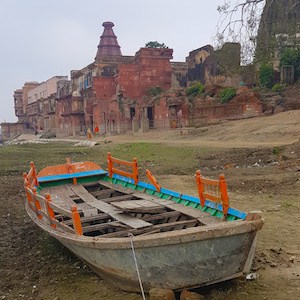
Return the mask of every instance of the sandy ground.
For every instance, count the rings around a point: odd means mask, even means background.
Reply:
[[[242,278],[196,291],[205,295],[205,299],[300,299],[300,179],[300,161],[299,157],[300,147],[300,111],[290,111],[274,116],[235,121],[227,121],[217,125],[199,128],[168,131],[153,131],[143,134],[139,133],[120,136],[96,137],[100,144],[112,147],[117,144],[142,142],[166,144],[181,148],[186,146],[197,147],[211,147],[211,153],[206,152],[199,159],[202,169],[209,176],[214,176],[225,171],[229,189],[231,205],[245,211],[262,210],[265,220],[264,229],[260,232],[252,271],[258,276],[256,280],[248,281]],[[21,203],[24,196],[20,172],[0,169],[1,200],[0,205],[0,299],[68,299],[123,299],[127,300],[142,299],[139,294],[125,293],[116,289],[100,278],[62,246],[35,226],[27,216]],[[160,176],[159,180],[162,185],[187,193],[196,194],[192,175],[181,175],[168,173]],[[6,159],[0,147],[0,158],[2,162]]]

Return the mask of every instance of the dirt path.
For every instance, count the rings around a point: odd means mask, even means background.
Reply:
[[[96,138],[96,140],[101,142],[104,140],[111,141],[115,143],[140,142],[145,142],[166,143],[174,145],[207,146],[221,148],[245,148],[272,147],[291,144],[298,142],[300,138],[300,110],[283,112],[277,115],[242,120],[230,121],[223,121],[223,123],[212,126],[207,126],[195,129],[191,128],[186,128],[167,131],[150,131],[143,133],[128,134],[120,136],[111,136],[104,138]]]
[[[0,278],[0,299],[25,299],[64,300],[105,299],[130,300],[141,299],[141,295],[121,292],[100,278],[62,246],[35,226],[26,215],[23,205],[24,195],[21,178],[22,172],[27,169],[28,160],[34,159],[41,165],[59,163],[68,155],[72,155],[77,160],[94,159],[100,152],[113,151],[126,152],[129,148],[122,145],[129,143],[132,151],[142,151],[139,146],[143,141],[149,144],[159,144],[161,151],[171,145],[175,152],[193,156],[189,159],[195,166],[199,165],[206,176],[215,177],[221,172],[225,172],[228,183],[231,205],[245,211],[262,210],[265,220],[265,225],[259,235],[253,270],[259,277],[254,281],[236,280],[199,290],[208,299],[299,299],[300,291],[300,186],[299,133],[300,111],[292,111],[275,116],[230,122],[183,132],[183,136],[179,131],[150,132],[143,134],[105,137],[111,143],[104,143],[104,138],[98,138],[101,145],[91,149],[76,149],[66,146],[31,145],[0,147],[0,154]],[[176,190],[195,195],[193,172],[173,172],[161,158],[163,153],[141,152],[141,169],[151,165],[151,170],[158,173],[160,184]],[[180,167],[180,154],[172,164]],[[206,151],[197,151],[203,147]]]

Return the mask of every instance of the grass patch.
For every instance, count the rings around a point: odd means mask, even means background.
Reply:
[[[180,146],[169,146],[164,144],[139,142],[139,143],[108,145],[102,145],[91,148],[74,148],[67,144],[41,144],[31,145],[29,144],[0,147],[0,159],[1,163],[0,172],[0,176],[9,175],[20,175],[25,171],[29,171],[29,162],[34,161],[38,171],[46,166],[64,163],[66,158],[70,157],[72,161],[78,162],[81,161],[93,161],[99,164],[105,169],[107,165],[106,157],[107,152],[111,152],[112,156],[122,159],[130,161],[134,158],[137,158],[141,175],[145,173],[146,167],[156,174],[193,174],[197,168],[202,168],[197,163],[200,157],[205,156],[210,150],[205,148]]]

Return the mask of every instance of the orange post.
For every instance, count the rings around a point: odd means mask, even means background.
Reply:
[[[50,194],[46,194],[45,196],[46,200],[46,206],[48,215],[50,222],[52,228],[56,228],[56,224],[52,223],[53,218],[55,220],[56,220],[54,211],[50,206],[51,199]]]
[[[153,174],[147,169],[146,172],[146,174],[151,183],[153,184],[158,192],[160,192],[161,188],[160,184],[157,181]]]
[[[83,235],[82,226],[79,213],[76,206],[72,206],[71,210],[72,212],[72,217],[74,229],[76,234],[79,235]]]
[[[108,169],[109,176],[111,179],[113,174],[112,167],[113,169],[112,163],[112,159],[111,154],[109,151],[107,155]]]
[[[41,205],[39,201],[38,201],[36,197],[35,198],[37,191],[36,193],[36,188],[34,187],[33,186],[32,190],[34,194],[34,203],[37,210],[36,213],[37,213],[37,217],[40,219],[42,219],[42,215],[40,215],[38,211],[41,210]]]
[[[220,191],[222,203],[224,218],[225,219],[226,219],[229,207],[229,199],[227,191],[227,186],[224,173],[220,175],[219,184]]]
[[[138,159],[134,158],[133,163],[133,172],[134,182],[136,186],[138,183],[138,179],[139,181],[138,176],[138,167],[137,160]]]
[[[30,166],[32,170],[32,176],[33,178],[32,185],[38,186],[37,176],[36,169],[35,165],[33,161],[31,161],[30,164]]]
[[[30,190],[30,185],[28,180],[26,178],[24,181],[24,186],[26,195],[28,202],[32,202],[32,198],[30,194],[27,189],[29,188]]]
[[[74,173],[73,170],[73,166],[71,162],[70,158],[66,158],[67,172],[70,174]],[[77,178],[73,178],[73,184],[76,185],[77,185]]]
[[[30,185],[27,178],[27,174],[25,171],[23,174],[24,183],[24,187],[26,195],[26,197],[29,203],[30,201],[31,203],[31,196],[27,190],[27,188],[30,188]]]
[[[205,203],[205,199],[203,195],[204,191],[204,187],[203,183],[201,179],[201,174],[200,170],[197,170],[196,173],[196,181],[198,192],[199,197],[201,204],[202,207],[204,207]]]
[[[22,174],[24,181],[27,180],[27,173],[25,172]]]

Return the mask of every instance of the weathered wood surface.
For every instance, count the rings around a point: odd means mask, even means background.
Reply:
[[[121,193],[128,194],[132,194],[135,192],[132,189],[120,186],[120,185],[115,184],[105,181],[106,182],[102,181],[98,181],[98,183],[102,186],[112,189]]]
[[[118,202],[111,204],[125,211],[140,213],[156,213],[161,212],[165,210],[164,206],[159,204],[152,201],[144,200],[129,200],[131,201],[126,201]]]
[[[186,207],[180,204],[170,200],[160,199],[160,198],[139,192],[135,192],[128,188],[122,187],[118,185],[107,182],[98,181],[99,184],[109,188],[118,190],[119,192],[129,194],[129,193],[138,198],[142,198],[162,205],[170,209],[178,211],[188,216],[198,219],[203,225],[207,225],[217,223],[227,223],[213,216],[212,216],[208,213],[197,210],[190,207]]]
[[[116,229],[114,228],[119,227],[125,229],[123,228],[128,228],[127,226],[118,221],[113,221],[115,222],[111,222],[98,224],[86,226],[82,228],[84,233],[91,232],[99,230],[103,230],[111,228]]]
[[[102,220],[109,219],[110,217],[110,215],[106,213],[101,213],[99,214],[94,216],[82,217],[81,216],[81,221],[82,225],[83,223],[87,223],[89,222]],[[73,220],[67,220],[62,222],[66,225],[71,225],[73,224]]]
[[[178,230],[182,229],[184,227],[186,228],[193,227],[199,222],[195,219],[192,220],[187,220],[174,222],[170,223],[166,223],[154,225],[151,227],[142,228],[138,229],[129,229],[111,233],[101,235],[101,237],[110,237],[108,238],[115,237],[124,237],[128,235],[129,233],[135,235],[148,234],[155,233],[163,231],[174,230],[172,229]]]
[[[89,193],[83,186],[79,185],[72,185],[71,188],[83,201],[96,208],[103,212],[107,213],[115,219],[131,227],[132,228],[140,228],[149,226],[153,226],[154,225],[150,223],[122,213],[115,207],[103,201],[99,200]]]
[[[116,191],[112,189],[104,189],[102,190],[91,192],[92,195],[97,198],[100,197],[100,198],[104,197],[102,198],[107,198],[111,197],[111,195]]]
[[[51,196],[51,201],[56,204],[65,208],[65,209],[69,209],[72,207],[70,206],[76,205],[76,204],[73,199],[70,198],[69,194],[67,185],[62,185],[64,186],[57,186],[43,189],[43,192],[44,194],[49,193]]]
[[[100,200],[108,203],[117,202],[125,200],[133,199],[133,196],[131,195],[124,195],[120,196],[116,196],[111,198],[107,198],[101,199]]]
[[[76,200],[80,199],[74,192],[71,188],[70,185],[60,185],[62,186],[51,187],[48,192],[51,192],[51,200],[56,204],[66,209],[71,209],[72,206],[76,206],[79,212],[83,212],[83,215],[86,216],[96,215],[98,214],[98,210],[84,202],[80,203],[76,203],[75,199]]]
[[[181,212],[181,213],[191,217],[195,218],[200,222],[205,225],[216,223],[220,223],[223,222],[223,221],[206,213],[199,210],[194,209],[190,207],[186,207],[181,204],[177,203],[174,202],[174,201],[162,199],[140,193],[136,193],[132,196],[141,197],[153,202],[158,203],[170,209]]]

